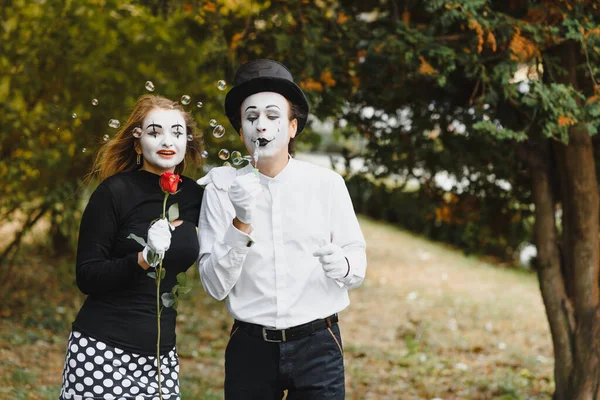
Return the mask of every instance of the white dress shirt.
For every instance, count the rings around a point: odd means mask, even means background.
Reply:
[[[227,298],[227,309],[235,319],[278,329],[283,329],[328,316],[344,309],[349,305],[348,289],[358,287],[364,279],[366,270],[366,244],[358,222],[343,178],[334,171],[290,158],[286,167],[274,178],[258,174],[263,190],[258,197],[252,220],[253,230],[249,236],[235,228],[232,223],[235,213],[226,190],[218,189],[213,182],[206,185],[199,220],[200,257],[198,265],[202,284],[209,295],[219,300]],[[326,276],[318,257],[313,256],[314,251],[328,242],[340,245],[351,267],[348,276],[340,280],[334,280]],[[237,171],[237,175],[251,173],[252,166],[248,165]],[[249,248],[250,238],[254,243]]]

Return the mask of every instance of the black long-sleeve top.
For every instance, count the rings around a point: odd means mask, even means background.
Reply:
[[[138,263],[138,254],[144,248],[134,240],[126,238],[132,233],[146,240],[147,232],[152,221],[161,216],[164,196],[159,184],[159,175],[140,170],[118,174],[104,180],[93,193],[82,216],[79,235],[76,268],[77,285],[83,293],[88,295],[73,324],[73,329],[119,348],[143,355],[155,355],[157,335],[156,300],[156,283]],[[176,275],[187,270],[197,259],[199,251],[198,237],[196,230],[203,191],[192,179],[182,176],[178,194],[168,196],[167,211],[171,204],[178,203],[181,223],[172,233],[171,244],[162,262],[167,274],[161,282],[161,293],[169,292],[176,283]],[[161,315],[161,354],[172,349],[176,341],[175,329],[176,311],[165,307]]]

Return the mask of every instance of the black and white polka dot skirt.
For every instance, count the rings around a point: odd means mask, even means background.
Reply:
[[[144,356],[114,347],[76,331],[72,331],[69,337],[65,364],[63,372],[63,383],[59,400],[95,400],[99,399],[128,400],[159,400],[156,361],[156,356]],[[179,362],[175,347],[169,353],[161,356],[161,388],[163,400],[180,400],[179,383],[178,377],[179,371]]]

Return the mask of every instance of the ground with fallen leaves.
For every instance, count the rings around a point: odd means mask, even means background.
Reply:
[[[535,275],[531,273],[502,267],[474,257],[466,257],[461,252],[407,233],[385,224],[361,218],[360,222],[367,240],[369,265],[367,278],[360,288],[351,292],[351,306],[340,315],[345,352],[347,399],[445,399],[550,399],[553,387],[551,339]],[[0,399],[56,399],[58,395],[66,342],[71,323],[83,298],[74,287],[71,263],[65,261],[55,269],[41,268],[28,282],[29,287],[11,292],[13,306],[0,305]],[[183,300],[178,319],[178,347],[181,360],[181,386],[184,399],[222,399],[223,357],[231,321],[222,303],[216,302],[203,293],[196,271],[189,271],[196,283],[194,291]],[[31,288],[38,288],[36,296],[31,294]]]

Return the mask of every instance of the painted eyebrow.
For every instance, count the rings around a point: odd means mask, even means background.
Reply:
[[[177,128],[175,127],[182,128],[183,128],[183,125],[182,125],[178,123],[179,124],[172,125],[172,128]]]
[[[246,108],[245,112],[249,110],[250,109],[255,109],[258,107],[254,106],[250,106]]]
[[[274,108],[280,109],[277,105],[269,105],[265,108],[267,108],[276,107]]]
[[[151,127],[158,128],[162,129],[162,125],[157,124],[153,123],[151,124],[150,124],[145,128],[147,129]]]

